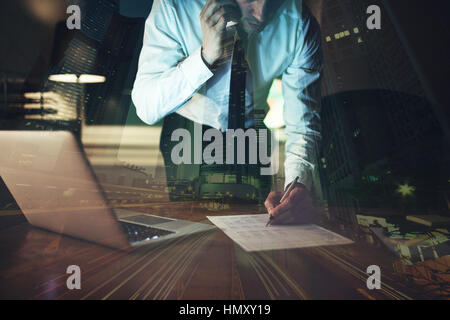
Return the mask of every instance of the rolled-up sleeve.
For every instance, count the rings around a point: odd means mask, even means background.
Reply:
[[[145,27],[143,46],[140,56],[138,70],[132,93],[132,99],[138,115],[143,122],[150,124],[154,124],[168,114],[174,112],[193,96],[207,80],[214,75],[202,60],[200,47],[189,55],[185,54],[178,38],[178,25],[173,7],[164,0],[155,0],[150,14],[146,22]]]
[[[298,31],[297,49],[291,64],[285,71],[282,77],[285,104],[283,117],[286,125],[286,132],[287,136],[285,160],[285,187],[298,176],[300,182],[310,191],[312,183],[312,173],[315,167],[317,159],[316,153],[318,144],[320,140],[320,114],[321,86],[320,82],[323,62],[320,28],[316,20],[308,11],[303,11],[303,21],[300,25],[301,27]]]

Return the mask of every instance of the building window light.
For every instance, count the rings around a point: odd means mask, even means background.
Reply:
[[[399,185],[397,191],[399,193],[404,197],[409,196],[413,194],[415,190],[415,188],[414,186],[410,186],[406,183],[403,185]]]

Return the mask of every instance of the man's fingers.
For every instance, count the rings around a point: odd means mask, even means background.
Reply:
[[[294,188],[283,202],[281,203],[272,210],[272,214],[274,217],[290,209],[294,206],[299,204],[300,203],[303,207],[303,203],[304,194],[300,188]]]
[[[305,207],[301,208],[293,208],[287,212],[280,215],[276,218],[271,221],[270,225],[274,225],[295,224],[299,224],[312,223],[314,216],[314,209],[310,207]]]
[[[274,225],[278,224],[301,223],[308,223],[314,215],[312,212],[314,211],[311,198],[307,189],[296,185],[281,203],[279,199],[275,202],[275,193],[271,192],[267,198],[265,204],[273,218],[269,224]]]
[[[235,2],[231,0],[209,0],[205,5],[200,15],[204,20],[207,20],[211,18],[217,11],[225,6],[231,6],[235,7],[237,6]]]
[[[295,217],[293,215],[289,214],[286,213],[286,214],[275,219],[270,221],[269,225],[281,225],[294,223],[294,221]]]
[[[225,14],[226,13],[224,8],[221,8],[215,12],[210,18],[206,20],[208,24],[208,26],[212,27],[216,26],[221,19],[226,23]],[[220,26],[219,24],[218,28]]]
[[[224,30],[226,28],[227,22],[227,18],[226,20],[225,16],[221,16],[223,17],[220,17],[217,23],[214,27],[218,30]]]
[[[275,218],[279,215],[283,214],[283,213],[292,208],[292,203],[291,203],[287,201],[282,201],[284,202],[280,204],[271,210],[271,215]]]
[[[312,207],[312,200],[305,188],[294,188],[284,201],[273,209],[271,211],[271,215],[274,217],[274,221],[279,219],[281,217],[285,217],[279,221],[281,221],[288,219],[285,216],[290,216],[289,210],[292,214],[295,210],[295,213]]]
[[[206,21],[207,20],[220,8],[220,6],[217,2],[217,0],[208,0],[201,12],[200,15],[201,18]]]
[[[266,199],[265,204],[264,202],[266,209],[267,209],[269,214],[271,214],[271,211],[278,205],[281,198],[281,193],[273,191],[268,195],[268,196]]]
[[[205,5],[202,9],[200,13],[200,17],[202,18],[206,15],[205,14],[209,8],[215,0],[208,0]]]
[[[205,20],[207,20],[218,10],[222,7],[221,1],[219,0],[208,0],[200,13],[200,17],[201,17]]]
[[[277,216],[282,214],[286,211],[290,209],[292,207],[291,204],[287,203],[288,202],[283,202],[283,204],[280,204],[273,209],[272,210],[272,215],[273,217],[277,217]]]
[[[307,197],[309,194],[307,190],[303,188],[296,188],[298,187],[294,188],[288,196],[286,200],[291,201],[299,201],[300,199],[307,198]]]
[[[270,221],[269,225],[287,224],[288,223],[293,219],[292,214],[293,209],[291,208],[289,209],[285,207],[281,210],[279,210],[275,211],[275,215],[273,212],[272,217],[274,218]]]
[[[271,215],[274,208],[275,208],[275,204],[266,200],[264,204],[265,204],[266,210],[267,208],[268,214],[270,214]]]

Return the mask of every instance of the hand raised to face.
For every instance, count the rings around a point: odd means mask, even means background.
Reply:
[[[208,0],[200,14],[200,20],[203,38],[202,49],[202,56],[206,63],[211,66],[223,55],[227,22],[232,21],[238,21],[240,18],[240,10],[234,0]]]

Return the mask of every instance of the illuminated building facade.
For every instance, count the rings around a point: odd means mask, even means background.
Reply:
[[[446,172],[443,133],[436,110],[426,97],[421,80],[388,15],[384,14],[382,30],[368,30],[366,26],[366,9],[370,3],[363,1],[342,0],[338,1],[324,1],[324,13],[322,29],[325,58],[325,68],[323,85],[324,97],[322,107],[323,136],[320,166],[323,189],[328,205],[330,217],[342,223],[356,223],[356,213],[380,215],[400,213],[404,214],[438,212],[446,207],[439,190],[446,182]],[[407,195],[400,190],[410,190]]]
[[[124,124],[131,101],[130,94],[137,67],[138,55],[142,40],[142,27],[145,19],[139,18],[128,18],[121,16],[118,12],[118,6],[115,1],[102,0],[90,1],[83,1],[71,1],[70,4],[79,4],[84,15],[80,30],[69,31],[65,26],[65,21],[61,22],[56,30],[58,42],[54,44],[53,66],[49,74],[98,74],[106,77],[106,83],[85,85],[57,82],[48,82],[45,87],[45,91],[53,91],[65,100],[61,107],[65,110],[45,119],[58,119],[62,120],[73,119],[77,105],[84,107],[88,124]]]
[[[97,57],[101,44],[104,40],[113,16],[118,6],[113,2],[103,0],[89,1],[79,1],[69,1],[68,4],[74,4],[79,5],[83,14],[83,19],[81,19],[81,30],[75,30],[71,31],[67,29],[65,21],[61,21],[56,27],[52,61],[52,67],[49,74],[73,74],[77,75],[86,74],[93,74],[97,73]],[[84,94],[83,85],[71,83],[48,81],[44,86],[44,91],[55,93],[59,98],[57,105],[57,114],[45,116],[42,120],[80,120],[80,110],[76,110],[81,107],[82,104],[86,105],[90,97],[90,93]]]

